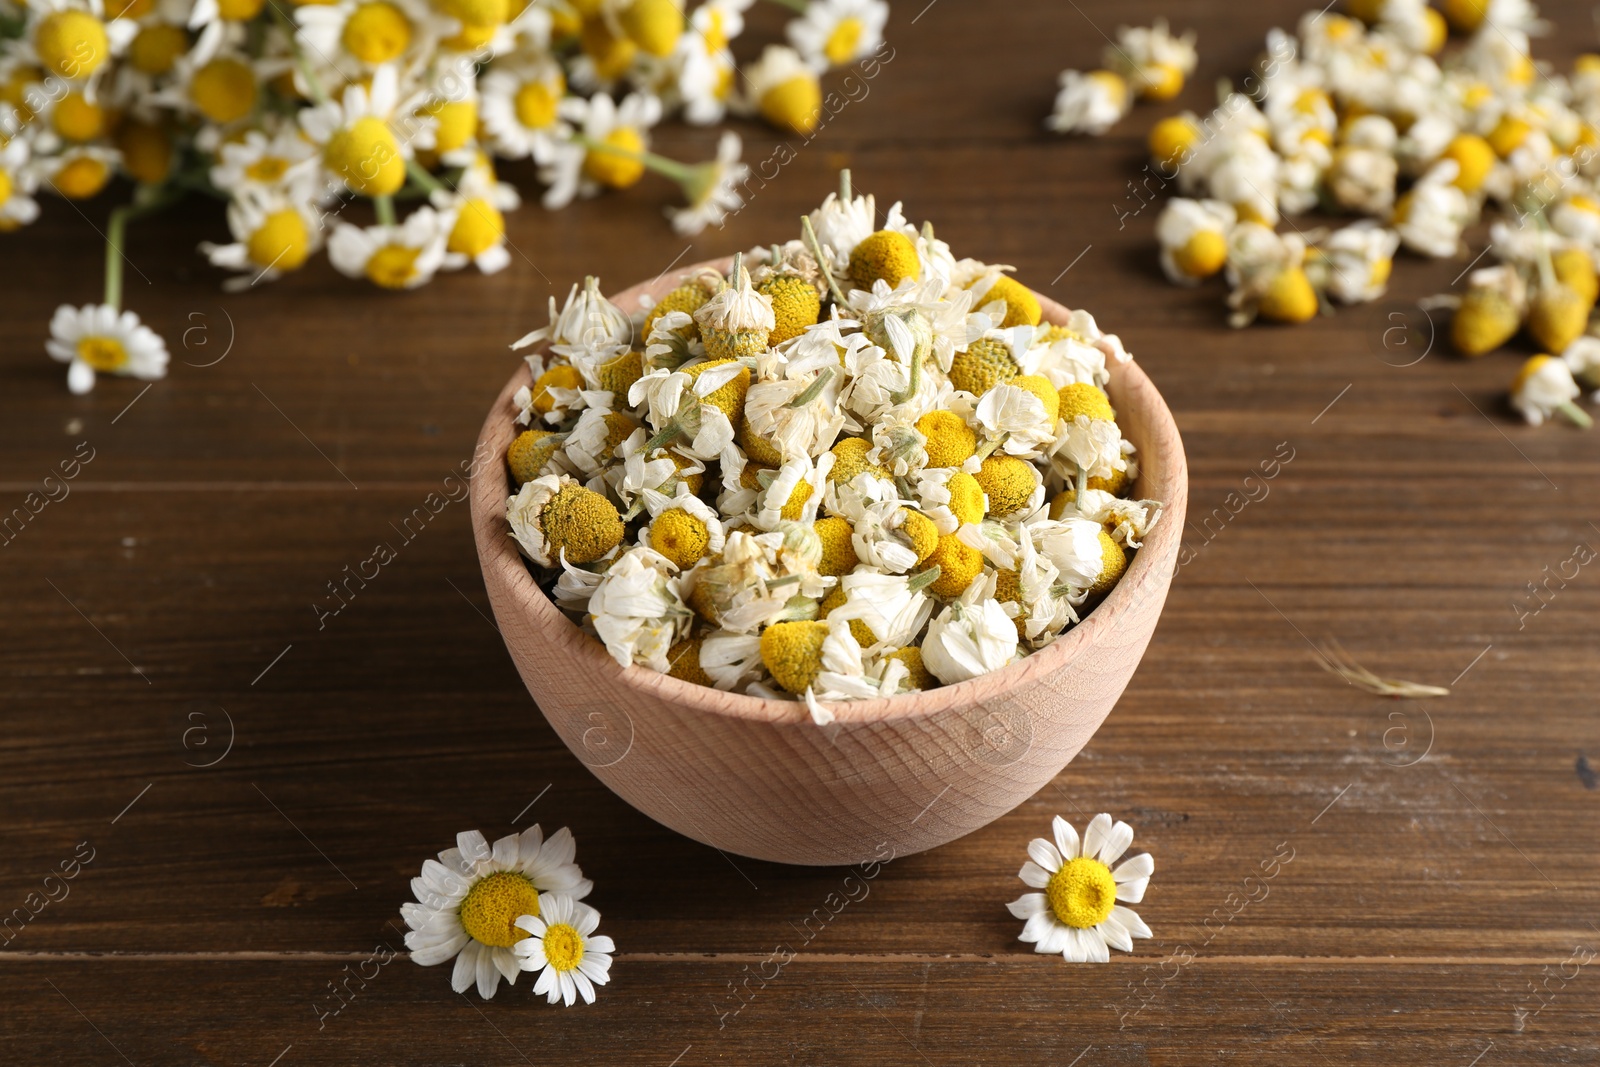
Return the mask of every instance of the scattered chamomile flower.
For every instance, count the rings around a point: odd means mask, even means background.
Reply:
[[[560,115],[577,130],[569,139],[556,146],[540,173],[548,186],[543,202],[548,209],[565,207],[575,196],[594,197],[603,189],[625,189],[637,183],[646,171],[650,128],[660,120],[662,109],[659,99],[648,93],[631,93],[618,104],[604,92],[587,99],[569,96],[560,102]]]
[[[1126,115],[1131,102],[1128,84],[1119,73],[1101,69],[1086,73],[1074,70],[1062,71],[1059,81],[1060,88],[1045,127],[1060,133],[1080,133],[1099,137]]]
[[[93,389],[97,375],[102,373],[153,381],[165,377],[169,356],[165,342],[131,311],[118,311],[112,293],[112,299],[106,303],[75,308],[65,304],[57,308],[52,318],[46,349],[53,359],[68,364],[68,388],[74,394],[86,394]]]
[[[336,223],[329,241],[329,258],[335,269],[350,277],[365,278],[383,289],[409,289],[425,284],[444,263],[448,241],[455,219],[452,212],[441,213],[430,207],[422,207],[413,212],[399,225],[378,225],[365,228],[342,222]]]
[[[794,49],[779,45],[768,45],[756,63],[744,69],[746,99],[750,108],[780,130],[806,136],[815,131],[821,115],[822,91],[817,74]]]
[[[810,66],[820,74],[832,67],[846,66],[877,51],[883,42],[883,31],[889,15],[889,4],[884,0],[808,0],[801,16],[789,22],[786,31],[789,41]]]
[[[698,234],[708,226],[721,227],[729,214],[738,212],[744,205],[744,199],[738,188],[748,183],[750,175],[749,167],[741,161],[742,145],[738,136],[730,131],[722,134],[715,159],[706,163],[686,168],[680,180],[687,202],[684,207],[666,209],[676,233],[686,236]]]
[[[249,186],[238,191],[228,205],[228,225],[236,240],[227,246],[203,242],[199,248],[212,265],[241,273],[223,284],[228,291],[240,291],[300,268],[321,243],[321,223],[310,204],[268,186]]]
[[[1236,213],[1231,205],[1216,200],[1195,200],[1177,197],[1168,201],[1157,221],[1161,266],[1168,279],[1178,284],[1192,286],[1220,272],[1228,262],[1228,234],[1236,222]]]
[[[1509,392],[1509,404],[1531,425],[1538,426],[1558,412],[1581,429],[1589,429],[1593,420],[1574,403],[1581,392],[1567,363],[1561,359],[1547,354],[1539,354],[1527,360],[1512,383]]]
[[[460,994],[476,984],[480,997],[492,999],[502,978],[513,984],[522,967],[513,949],[530,935],[518,922],[526,916],[571,915],[565,907],[556,912],[557,901],[579,901],[593,889],[574,860],[576,848],[571,832],[564,827],[546,840],[536,824],[525,831],[498,839],[491,848],[479,831],[465,832],[457,836],[457,845],[426,861],[411,886],[416,902],[402,905],[402,915],[409,929],[404,940],[414,962],[427,967],[455,959],[451,985]]]
[[[576,564],[592,563],[604,557],[622,541],[624,528],[615,506],[604,496],[586,488],[571,477],[547,474],[525,484],[507,503],[507,513],[513,536],[521,549],[535,562],[550,568],[560,557]]]
[[[1110,948],[1133,952],[1133,938],[1150,938],[1153,932],[1134,911],[1124,905],[1142,902],[1154,862],[1146,852],[1122,860],[1133,839],[1133,832],[1126,822],[1113,822],[1110,814],[1100,813],[1091,820],[1081,842],[1074,828],[1058,815],[1052,822],[1054,840],[1034,839],[1028,846],[1029,857],[1017,876],[1032,890],[1006,906],[1013,916],[1026,922],[1018,940],[1033,944],[1036,952],[1062,955],[1069,962],[1108,962]]]
[[[439,188],[431,193],[430,200],[436,208],[454,220],[446,239],[445,254],[440,265],[443,270],[461,269],[471,264],[484,274],[496,273],[509,265],[511,258],[508,250],[504,214],[520,206],[520,196],[512,185],[495,180],[493,173],[474,168],[466,170],[454,190]]]
[[[521,971],[540,972],[533,993],[546,995],[550,1004],[561,1003],[570,1008],[580,996],[587,1004],[595,1003],[595,986],[607,984],[615,945],[610,937],[596,934],[600,919],[599,911],[569,896],[553,893],[540,893],[538,913],[518,917],[515,925],[528,935],[511,947]]]
[[[1104,49],[1103,61],[1109,69],[1115,71],[1144,99],[1163,101],[1173,99],[1182,89],[1185,81],[1193,72],[1197,62],[1194,31],[1178,36],[1172,35],[1166,21],[1159,18],[1151,27],[1119,27],[1116,40]]]

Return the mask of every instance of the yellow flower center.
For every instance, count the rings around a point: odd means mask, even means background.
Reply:
[[[1222,233],[1212,230],[1203,230],[1195,232],[1184,245],[1173,252],[1173,261],[1184,274],[1192,278],[1208,278],[1221,270],[1226,261],[1227,251],[1226,241]]]
[[[442,101],[427,107],[426,112],[436,118],[435,151],[441,153],[454,151],[466,145],[475,132],[477,125],[477,106],[474,100]]]
[[[466,200],[462,206],[447,242],[448,251],[475,257],[497,245],[504,238],[505,228],[502,213],[489,202],[480,198]]]
[[[220,17],[225,20],[232,21],[248,21],[260,13],[264,6],[265,0],[219,0],[218,4]]]
[[[365,273],[370,280],[381,287],[393,289],[400,289],[417,276],[416,262],[420,254],[420,249],[392,244],[376,250],[365,265]]]
[[[109,54],[108,39],[104,25],[99,19],[84,11],[69,9],[50,13],[40,20],[35,37],[35,50],[46,69],[60,77],[71,79],[87,77],[103,63]]]
[[[635,157],[644,151],[643,139],[632,127],[617,127],[600,140],[606,148],[591,148],[586,155],[583,166],[584,174],[592,180],[610,188],[619,189],[628,187],[640,180],[645,170],[644,163]]]
[[[1319,313],[1319,299],[1303,269],[1293,268],[1281,271],[1272,278],[1261,297],[1260,311],[1263,316],[1271,320],[1290,323],[1301,323],[1309,321]]]
[[[800,73],[770,88],[760,97],[759,110],[766,119],[780,128],[802,135],[808,135],[814,130],[820,117],[821,97],[820,84],[815,76],[808,73]]]
[[[103,135],[106,129],[106,111],[101,107],[88,101],[81,92],[74,91],[62,97],[51,116],[54,129],[64,139],[80,142],[92,140]]]
[[[188,50],[188,38],[182,27],[168,23],[157,23],[143,27],[129,45],[129,59],[136,70],[149,75],[163,74],[170,70],[177,58]]]
[[[509,947],[530,935],[515,924],[522,915],[539,916],[538,890],[524,875],[515,872],[503,871],[490,874],[473,885],[460,905],[459,914],[463,928],[468,935],[481,944],[496,947]]]
[[[830,632],[827,622],[807,621],[778,622],[766,628],[760,636],[760,651],[764,664],[778,686],[791,693],[804,693],[820,671],[822,644]]]
[[[77,357],[95,370],[103,372],[115,371],[128,363],[129,355],[121,342],[113,338],[101,336],[90,336],[80,340],[77,345]]]
[[[165,129],[160,126],[131,120],[120,127],[116,135],[116,146],[122,154],[123,168],[138,181],[155,184],[164,180],[171,170],[173,150],[172,140]]]
[[[1487,140],[1474,134],[1461,134],[1452,139],[1441,157],[1454,160],[1458,165],[1458,173],[1452,184],[1468,193],[1474,193],[1480,188],[1495,162],[1495,152]]]
[[[548,927],[543,939],[543,947],[548,964],[561,973],[574,969],[584,956],[583,940],[575,928],[567,924],[556,924]]]
[[[252,180],[265,184],[276,182],[282,178],[290,165],[289,161],[281,157],[271,156],[263,156],[262,158],[246,166],[245,175]]]
[[[303,215],[290,207],[268,215],[263,223],[249,238],[247,244],[248,258],[263,268],[269,267],[285,271],[296,269],[304,263],[309,252],[310,236]]]
[[[1109,917],[1115,904],[1116,885],[1110,869],[1099,861],[1085,856],[1067,862],[1051,878],[1046,888],[1046,896],[1056,918],[1065,925],[1080,929],[1087,929],[1098,925]]]
[[[709,545],[708,527],[705,522],[681,508],[674,508],[663,512],[650,524],[650,546],[681,568],[686,569],[703,558]]]
[[[677,0],[636,0],[621,14],[621,23],[629,38],[648,54],[659,57],[670,56],[683,32],[684,22],[683,12]]]
[[[539,130],[550,127],[556,121],[558,104],[564,94],[564,79],[556,78],[550,81],[542,80],[531,81],[518,88],[514,98],[514,106],[519,123],[528,129]]]
[[[405,164],[393,133],[385,122],[373,116],[364,116],[335,134],[325,149],[324,160],[328,167],[342,178],[355,193],[374,197],[391,195],[400,189],[405,180]]]
[[[920,277],[920,261],[914,244],[909,237],[897,231],[881,230],[871,234],[857,243],[850,256],[849,263],[851,277],[858,288],[870,291],[874,282],[881,279],[893,288],[906,278],[916,279]]]
[[[612,81],[624,74],[632,64],[638,49],[633,40],[624,35],[613,34],[606,18],[594,17],[585,20],[580,35],[580,44],[584,52],[592,60],[597,77],[602,81]]]
[[[594,562],[620,543],[625,533],[625,528],[614,505],[603,496],[582,486],[570,485],[562,488],[546,503],[539,517],[539,527],[545,538],[550,559],[559,559],[564,552],[567,561],[581,565]]]
[[[93,196],[103,188],[109,179],[110,171],[106,164],[98,158],[86,155],[75,158],[58,170],[53,180],[56,189],[64,196],[70,199],[86,199]]]
[[[837,66],[848,62],[855,54],[864,32],[864,27],[859,17],[849,16],[839,21],[828,37],[823,47],[823,53],[832,65]]]
[[[1184,75],[1178,67],[1169,63],[1157,63],[1140,70],[1139,85],[1141,95],[1147,99],[1159,101],[1171,100],[1183,88]]]
[[[702,32],[702,36],[707,53],[715,53],[727,48],[729,43],[724,24],[723,13],[717,9],[711,9],[706,27]]]
[[[454,17],[464,24],[471,26],[497,26],[506,22],[510,14],[508,0],[435,0],[435,6],[445,14]]]
[[[472,52],[488,44],[500,27],[496,24],[477,24],[463,23],[460,32],[440,40],[439,44],[443,49],[465,52]]]
[[[404,53],[411,41],[412,33],[410,21],[397,7],[385,0],[372,0],[358,6],[346,21],[341,37],[344,48],[362,62],[375,65],[390,61]]]
[[[13,185],[10,173],[3,169],[0,169],[0,205],[3,205],[11,196],[13,189]]]
[[[256,102],[258,87],[254,71],[245,62],[229,57],[219,57],[211,61],[194,73],[190,88],[191,98],[203,115],[217,123],[228,123],[244,117],[252,111]]]

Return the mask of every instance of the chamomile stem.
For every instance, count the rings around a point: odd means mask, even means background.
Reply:
[[[808,215],[800,217],[803,235],[822,273],[834,302],[837,307],[846,307],[846,301],[828,266],[819,241]]]
[[[1566,401],[1559,405],[1557,410],[1581,429],[1589,429],[1593,424],[1593,420],[1586,412],[1571,401]]]
[[[804,14],[808,6],[806,0],[771,0],[778,5],[800,14]]]
[[[1088,477],[1086,468],[1080,467],[1077,472],[1075,500],[1079,508],[1083,507],[1088,486]]]
[[[647,457],[657,449],[663,447],[674,440],[684,432],[676,422],[671,422],[648,441],[641,450]]]
[[[288,37],[289,43],[298,69],[316,103],[320,105],[330,102],[328,95],[313,71],[297,37],[297,27],[292,19],[277,3],[270,4],[277,19],[282,25]]]
[[[833,372],[832,368],[824,368],[810,385],[787,404],[790,409],[799,409],[815,401],[832,378]]]
[[[123,205],[113,210],[110,216],[107,235],[104,286],[104,303],[115,311],[121,311],[123,272],[123,248],[127,221],[133,209],[131,205]]]
[[[373,197],[374,210],[379,224],[385,226],[393,226],[397,223],[392,198],[388,196]]]
[[[841,168],[840,175],[840,192],[839,196],[841,202],[848,203],[852,198],[852,193],[851,172],[849,168]]]
[[[407,175],[428,193],[443,191],[446,189],[445,185],[414,159],[406,161]]]
[[[637,152],[592,139],[582,134],[573,134],[571,141],[589,150],[612,154],[635,161],[679,183],[687,182],[694,177],[696,168],[649,151]]]

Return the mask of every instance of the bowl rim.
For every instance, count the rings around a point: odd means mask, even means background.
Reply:
[[[804,700],[767,699],[701,685],[635,665],[623,668],[599,641],[582,632],[540,588],[505,525],[504,507],[511,493],[503,446],[484,452],[505,424],[512,424],[511,395],[530,381],[528,364],[522,362],[497,397],[483,425],[474,456],[483,458],[471,477],[471,511],[480,562],[488,582],[493,571],[515,609],[529,618],[533,632],[557,630],[596,682],[709,715],[754,723],[811,724],[811,717]],[[1149,582],[1169,585],[1175,566],[1162,576],[1153,569],[1177,558],[1187,500],[1187,461],[1181,438],[1165,399],[1132,358],[1125,363],[1107,360],[1112,383],[1128,374],[1124,387],[1148,387],[1150,420],[1141,428],[1150,440],[1169,439],[1172,448],[1162,455],[1162,482],[1170,487],[1161,518],[1111,592],[1086,617],[1050,645],[1000,669],[968,680],[913,694],[857,700],[824,702],[839,724],[865,724],[919,719],[978,704],[998,689],[1014,689],[1053,674],[1114,629]],[[609,298],[631,312],[640,297],[662,287],[665,273],[652,281],[639,283]],[[1066,323],[1070,310],[1037,292],[1045,322]],[[702,268],[728,269],[732,256],[690,265],[672,276],[690,276]]]

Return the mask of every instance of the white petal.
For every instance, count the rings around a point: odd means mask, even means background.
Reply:
[[[1112,828],[1112,819],[1108,813],[1099,813],[1091,820],[1085,832],[1083,847],[1083,855],[1091,857],[1098,857],[1107,840]]]
[[[457,958],[451,981],[453,992],[463,993],[472,985],[477,965],[477,960],[481,946],[475,941],[470,940]]]
[[[534,987],[534,993],[548,995],[550,1003],[555,1003],[558,998],[558,992],[557,973],[553,967],[545,967],[540,974]]]
[[[1127,928],[1131,936],[1135,938],[1149,938],[1153,936],[1150,929],[1137,914],[1130,909],[1116,905],[1112,911],[1112,915]]]
[[[569,973],[569,977],[586,1003],[591,1004],[595,1003],[595,988],[588,978],[583,974],[581,969],[576,969]]]
[[[1126,952],[1132,952],[1132,941],[1129,930],[1112,914],[1106,918],[1097,928],[1110,946]]]
[[[1044,893],[1028,893],[1007,904],[1008,909],[1014,917],[1026,920],[1039,913],[1047,911],[1047,901]]]
[[[591,954],[604,955],[616,952],[613,940],[608,936],[600,935],[587,939],[584,948],[586,957]]]
[[[1076,858],[1080,855],[1080,844],[1077,832],[1062,816],[1055,816],[1052,822],[1053,829],[1057,847],[1065,860],[1069,861]]]
[[[94,387],[96,375],[94,369],[80,360],[75,359],[70,363],[67,380],[69,391],[76,395],[83,395],[89,393]]]
[[[485,1001],[492,998],[498,986],[500,976],[495,963],[493,950],[486,946],[479,949],[476,965],[476,981],[479,994]]]
[[[1055,920],[1052,914],[1047,911],[1042,911],[1030,917],[1018,937],[1019,941],[1026,943],[1037,943],[1043,940],[1055,924]]]
[[[1052,874],[1031,860],[1024,863],[1017,876],[1030,888],[1043,889],[1048,885]]]
[[[1149,881],[1148,877],[1132,881],[1118,884],[1115,896],[1116,900],[1128,903],[1141,903]]]
[[[1098,927],[1080,931],[1087,952],[1089,961],[1097,963],[1108,963],[1110,958],[1109,950],[1106,942]]]
[[[1141,853],[1129,858],[1118,866],[1113,873],[1114,880],[1120,883],[1143,879],[1147,879],[1153,872],[1154,866],[1152,856],[1147,853]]]
[[[408,940],[408,947],[411,951],[411,958],[414,963],[424,966],[430,966],[445,962],[458,954],[471,939],[463,932],[459,936],[437,945],[426,947],[413,947]]]
[[[496,947],[488,953],[492,959],[496,968],[509,984],[514,984],[515,978],[521,969],[518,957],[508,949]]]
[[[1052,874],[1059,871],[1064,861],[1062,853],[1057,850],[1056,846],[1041,837],[1031,840],[1028,846],[1028,853],[1031,860],[1044,870]]]
[[[495,841],[492,850],[492,860],[497,869],[512,870],[518,866],[519,844],[519,834],[510,834]]]
[[[1119,820],[1113,826],[1102,844],[1099,859],[1109,866],[1115,863],[1126,851],[1133,841],[1134,833],[1130,825]]]
[[[1065,934],[1064,941],[1061,948],[1061,953],[1068,962],[1086,962],[1088,958],[1087,951],[1087,946],[1080,938],[1081,931],[1068,927],[1061,927]]]

